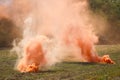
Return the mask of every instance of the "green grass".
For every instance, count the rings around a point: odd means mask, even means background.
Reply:
[[[52,67],[49,69],[44,71],[40,71],[36,73],[20,73],[14,70],[14,65],[16,60],[16,56],[14,55],[10,55],[9,50],[0,50],[0,80],[120,80],[120,45],[108,45],[110,46],[104,45],[106,46],[98,46],[96,47],[99,54],[100,55],[109,54],[112,59],[117,63],[113,65],[107,64],[91,63],[74,62],[65,62],[57,64],[55,65],[57,66]]]

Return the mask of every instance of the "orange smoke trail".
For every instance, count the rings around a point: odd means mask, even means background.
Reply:
[[[44,66],[48,63],[49,63],[49,59],[48,59],[44,56],[46,56],[45,50],[44,52],[43,50],[42,46],[43,47],[39,39],[36,38],[36,39],[29,42],[25,48],[25,50],[23,58],[19,60],[21,61],[18,62],[17,69],[21,72],[37,72],[40,68]],[[82,58],[87,62],[96,62],[107,63],[114,64],[114,61],[111,60],[109,56],[110,55],[104,55],[103,57],[99,57],[96,53],[93,52],[93,47],[92,43],[91,45],[89,41],[88,44],[86,40],[85,43],[80,39],[79,38],[78,36],[77,38],[74,36],[72,36],[72,40],[71,41],[68,39],[69,35],[66,35],[64,42],[66,42],[62,45],[66,45],[70,46],[72,44],[78,48],[79,49],[81,49],[81,52],[77,54],[81,54]],[[72,34],[75,35],[77,34]]]
[[[85,61],[90,62],[96,62],[107,63],[114,64],[115,62],[110,59],[109,55],[105,55],[102,57],[98,56],[98,55],[94,49],[94,43],[96,43],[98,41],[96,36],[91,35],[87,34],[89,35],[84,35],[84,32],[83,35],[81,31],[79,34],[80,29],[79,31],[79,28],[77,28],[71,27],[67,29],[66,34],[63,38],[64,38],[64,41],[66,45],[71,45],[71,44],[75,46],[82,51],[77,54],[81,54],[82,58],[84,58]],[[80,34],[81,32],[82,36],[77,35]],[[86,38],[88,39],[83,39]],[[83,41],[84,40],[86,41]]]
[[[23,0],[21,1],[20,0],[20,4],[21,6],[22,2],[25,4],[23,4],[25,8],[23,9],[22,5],[20,11],[23,11],[24,16],[23,17],[24,21],[21,23],[25,23],[23,25],[23,39],[19,42],[17,46],[14,47],[18,53],[19,59],[16,66],[17,70],[21,72],[35,72],[41,69],[45,66],[50,66],[56,64],[56,63],[64,61],[65,58],[70,55],[74,55],[77,58],[79,58],[79,61],[90,62],[97,62],[108,63],[113,64],[114,63],[107,54],[102,57],[98,56],[98,55],[95,50],[94,45],[94,44],[98,42],[98,38],[93,31],[94,25],[92,17],[89,13],[88,2],[88,0],[82,0],[77,2],[72,0],[37,0],[33,1]],[[32,4],[31,6],[24,5],[28,2]],[[28,12],[25,12],[27,8]],[[30,9],[32,9],[31,11],[30,13]],[[14,2],[17,3],[17,2],[18,1]]]
[[[23,55],[24,55],[20,60],[18,63],[17,68],[19,71],[24,72],[35,72],[39,70],[39,68],[40,68],[46,64],[45,53],[42,48],[42,45],[39,39],[36,38],[36,39],[30,41],[25,47],[25,51]]]

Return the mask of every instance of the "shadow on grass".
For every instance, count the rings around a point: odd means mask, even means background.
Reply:
[[[73,64],[86,65],[104,65],[106,64],[92,62],[63,62],[66,64]]]
[[[46,70],[44,71],[39,71],[34,73],[55,73],[57,71],[51,70]]]
[[[37,74],[39,75],[42,74],[49,74],[47,73],[51,74],[49,73],[55,73],[57,71],[49,70],[45,70],[47,71],[42,71],[34,72],[22,73],[17,72],[12,75],[13,78],[17,78],[27,76],[33,76]]]

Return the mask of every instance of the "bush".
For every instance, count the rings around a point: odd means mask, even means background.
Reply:
[[[3,19],[0,19],[0,48],[3,47],[8,47],[12,46],[12,43],[14,39],[20,35],[19,32],[19,30],[14,24],[11,20],[5,18],[1,18]]]

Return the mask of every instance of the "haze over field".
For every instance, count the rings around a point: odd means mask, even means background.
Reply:
[[[39,68],[43,67],[44,66],[50,66],[62,61],[67,57],[72,55],[74,57],[80,61],[87,62],[99,62],[114,63],[109,57],[108,55],[102,56],[104,57],[99,57],[95,49],[94,50],[95,45],[98,41],[98,37],[96,36],[96,32],[100,32],[93,28],[98,27],[100,31],[100,27],[98,24],[105,26],[105,23],[103,19],[98,16],[93,14],[90,10],[88,0],[72,1],[74,0],[62,0],[58,1],[54,0],[33,0],[35,1],[29,0],[23,0],[17,1],[19,0],[14,0],[11,4],[11,8],[12,12],[11,13],[12,19],[22,30],[22,41],[21,39],[19,43],[14,43],[14,48],[13,48],[17,53],[19,58],[16,67],[19,71],[24,72],[35,71]],[[34,69],[29,68],[32,66],[33,67],[34,65]],[[98,17],[100,21],[97,20]]]
[[[120,80],[120,64],[119,66],[120,58],[120,54],[119,56],[120,50],[120,45],[117,43],[120,43],[120,36],[119,38],[120,30],[120,0],[0,0],[0,65],[0,80],[39,80],[51,80],[55,79],[55,80],[59,79],[59,80],[63,79],[72,80],[82,80],[86,79],[95,80]],[[110,44],[108,45],[102,45],[104,44]],[[108,65],[112,63],[114,65]]]

